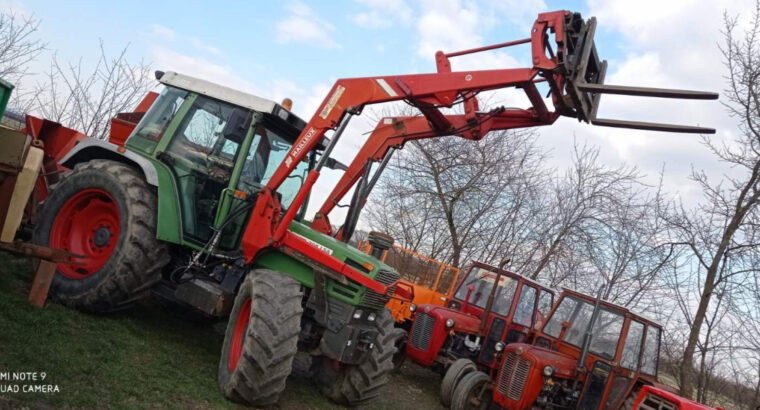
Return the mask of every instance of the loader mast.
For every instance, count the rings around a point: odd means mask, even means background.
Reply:
[[[349,278],[360,281],[362,275],[326,254],[313,249],[288,232],[288,227],[319,176],[319,166],[309,173],[290,207],[283,215],[275,192],[296,166],[328,132],[342,125],[348,116],[360,114],[366,105],[403,100],[418,109],[424,116],[383,119],[358,154],[316,217],[312,227],[324,233],[333,234],[327,214],[364,173],[370,161],[382,161],[390,147],[399,147],[409,140],[453,135],[472,140],[480,140],[490,131],[550,125],[560,116],[572,117],[595,125],[686,133],[714,133],[713,129],[687,126],[602,119],[596,117],[601,96],[605,93],[666,98],[695,99],[717,99],[717,93],[603,85],[607,62],[599,59],[593,40],[596,23],[594,17],[585,22],[578,13],[557,11],[539,14],[529,38],[446,54],[439,51],[436,55],[437,73],[338,79],[267,184],[261,191],[242,242],[244,254],[249,262],[258,252],[271,247],[285,248],[287,252],[307,252],[321,263],[345,273]],[[532,67],[452,72],[449,58],[527,43],[531,43]],[[480,111],[476,95],[480,92],[510,87],[521,88],[533,106],[526,109],[509,109],[500,107],[487,111]],[[546,106],[536,86],[545,81],[550,89],[553,111]],[[462,103],[464,114],[444,114],[441,110]],[[340,135],[336,132],[329,144],[336,144]],[[388,289],[372,289],[382,293]]]

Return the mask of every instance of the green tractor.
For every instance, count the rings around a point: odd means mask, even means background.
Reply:
[[[92,139],[81,141],[60,163],[72,170],[53,187],[44,202],[34,232],[35,242],[85,256],[76,264],[58,264],[50,295],[66,305],[93,312],[111,312],[153,293],[188,310],[213,318],[229,317],[218,373],[219,386],[230,400],[251,405],[269,405],[278,401],[298,350],[311,356],[311,370],[324,395],[339,404],[356,405],[375,398],[393,366],[394,343],[393,322],[385,305],[394,292],[399,275],[393,268],[333,237],[319,233],[303,223],[309,192],[301,187],[320,166],[335,166],[324,139],[304,156],[272,189],[266,189],[291,150],[307,123],[276,102],[174,72],[156,72],[163,89],[123,144]],[[273,245],[250,251],[245,238],[269,233],[277,227],[271,224],[288,211],[295,215],[280,234],[282,246]],[[257,208],[261,195],[277,198],[276,207]]]

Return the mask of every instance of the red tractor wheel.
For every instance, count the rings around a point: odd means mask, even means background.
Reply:
[[[251,298],[247,297],[244,301],[240,310],[236,318],[230,343],[228,366],[228,369],[230,373],[235,370],[242,354],[243,346],[250,319],[251,311]]]
[[[302,301],[303,293],[299,282],[287,274],[265,269],[258,269],[250,272],[241,285],[235,299],[226,330],[224,343],[218,369],[218,382],[225,396],[235,402],[255,406],[268,406],[276,403],[285,387],[287,378],[291,373],[293,360],[297,352],[297,345],[302,312]]]
[[[58,265],[58,272],[69,279],[84,279],[90,277],[105,265],[113,252],[120,232],[120,218],[118,205],[109,193],[99,188],[91,188],[77,192],[65,202],[55,217],[50,234],[50,246],[68,251],[75,254],[83,255],[82,265],[68,264],[62,263]]]
[[[139,171],[122,163],[106,160],[93,160],[78,165],[68,176],[52,188],[40,211],[40,217],[34,232],[34,241],[38,244],[66,250],[84,257],[73,264],[59,263],[51,289],[51,296],[66,304],[88,310],[101,312],[117,309],[146,295],[149,288],[160,279],[160,270],[169,260],[165,245],[156,239],[157,199],[154,187],[148,185]]]

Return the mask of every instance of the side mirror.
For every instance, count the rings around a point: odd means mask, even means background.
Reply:
[[[239,144],[242,142],[250,125],[252,114],[250,111],[239,108],[234,108],[232,112],[228,118],[223,130],[222,131],[222,135],[225,139],[233,141]]]

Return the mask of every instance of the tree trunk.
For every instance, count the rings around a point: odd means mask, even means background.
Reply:
[[[691,327],[687,344],[683,357],[680,369],[680,378],[681,380],[680,393],[683,397],[691,398],[693,393],[693,372],[694,374],[693,361],[694,355],[700,332],[703,324],[714,287],[714,283],[721,257],[717,257],[713,262],[707,272],[704,289],[700,298],[700,302]]]

